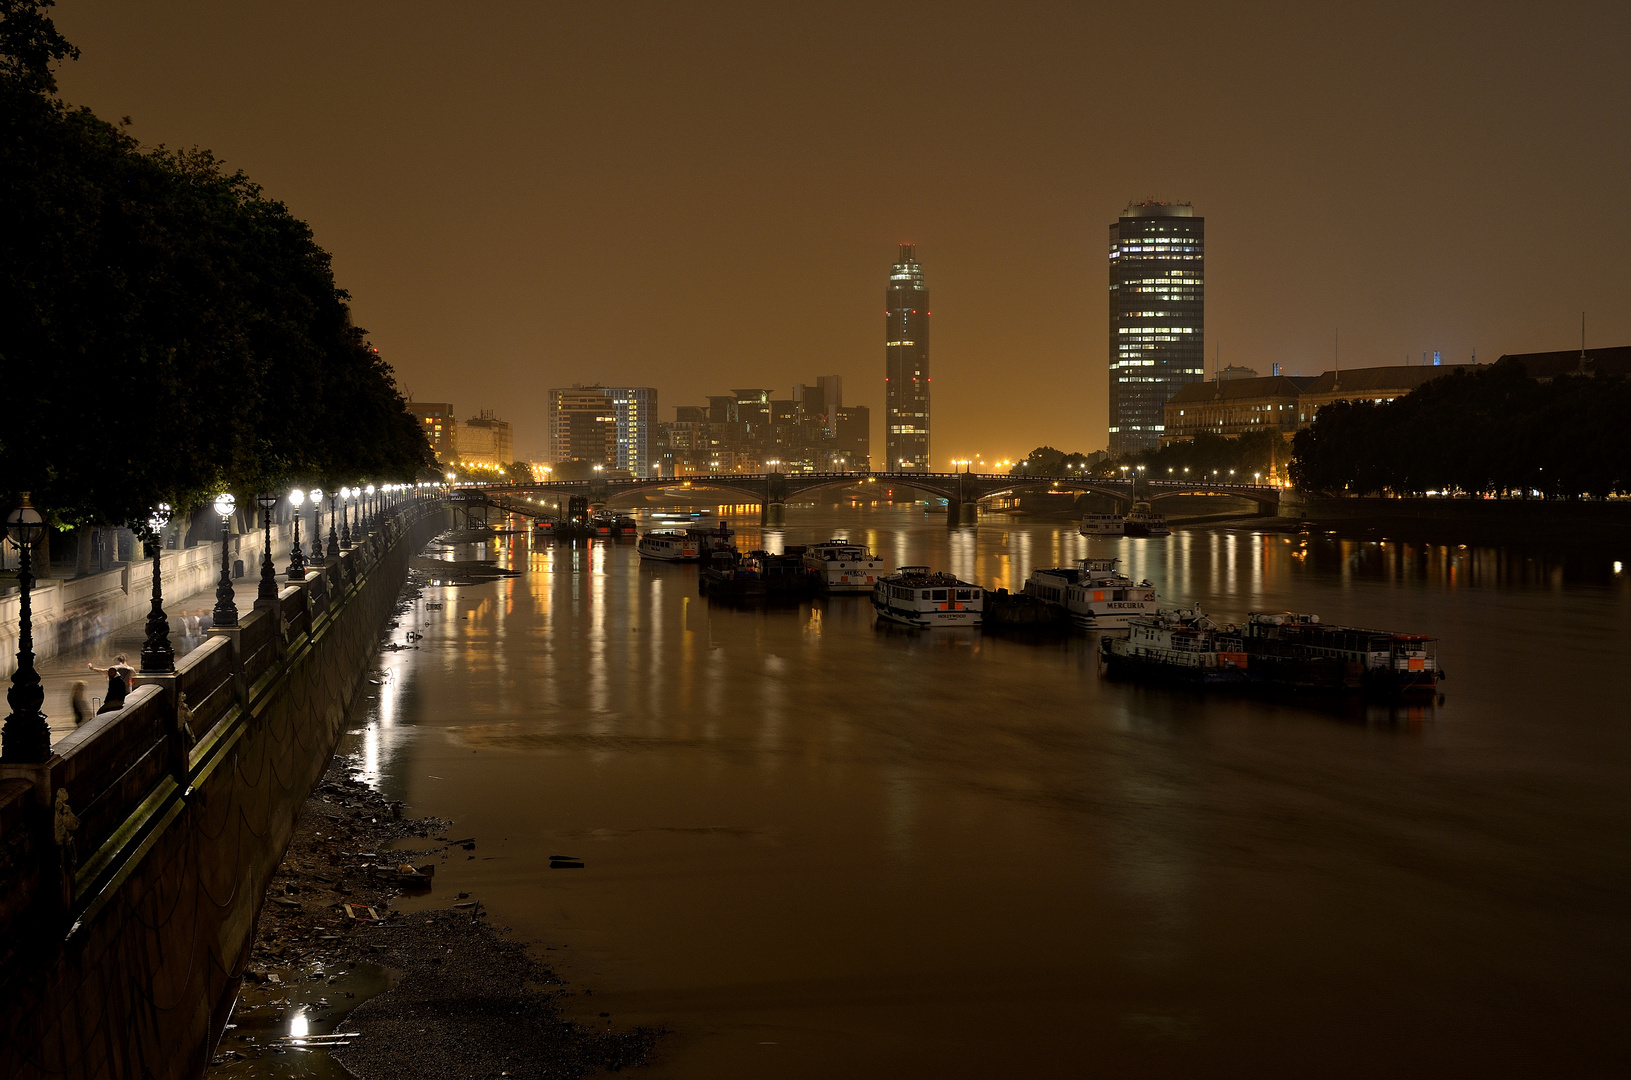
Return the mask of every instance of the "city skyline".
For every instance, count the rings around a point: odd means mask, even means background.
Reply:
[[[1186,13],[1193,37],[1214,43],[1126,111],[1121,78],[1095,60],[1115,39],[1114,22],[1093,9],[1034,15],[939,7],[931,20],[905,7],[862,16],[717,8],[699,12],[491,9],[479,21],[433,6],[363,4],[263,14],[197,3],[149,7],[70,0],[54,16],[84,54],[59,72],[64,100],[135,120],[129,131],[150,145],[205,146],[282,197],[330,251],[356,315],[417,400],[536,403],[513,413],[518,454],[544,450],[547,388],[581,382],[660,387],[667,400],[693,400],[745,378],[788,386],[813,369],[844,375],[852,400],[884,412],[876,349],[876,268],[902,238],[932,252],[937,296],[935,458],[1024,450],[1039,441],[1094,449],[1107,444],[1103,223],[1130,199],[1189,198],[1212,219],[1206,358],[1299,375],[1329,368],[1339,326],[1344,366],[1391,364],[1440,350],[1447,362],[1574,345],[1583,309],[1592,347],[1631,342],[1621,219],[1582,211],[1631,181],[1631,150],[1599,130],[1631,105],[1612,47],[1631,26],[1620,6],[1581,6],[1559,14],[1444,7],[1412,15],[1410,36],[1360,12],[1307,12],[1292,20],[1267,7]],[[911,26],[917,43],[910,71],[887,62],[892,30]],[[915,120],[903,128],[875,107],[879,97],[912,100]],[[988,393],[991,372],[1002,371],[1008,393]]]

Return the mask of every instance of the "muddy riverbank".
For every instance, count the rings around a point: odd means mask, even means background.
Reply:
[[[401,808],[355,777],[360,759],[343,744],[303,811],[292,844],[268,891],[233,1020],[216,1050],[209,1076],[214,1080],[297,1076],[397,1080],[454,1076],[571,1077],[642,1064],[661,1033],[648,1028],[616,1029],[614,1017],[602,1015],[598,1029],[563,1019],[562,1001],[579,995],[488,920],[480,899],[462,893],[446,897],[447,906],[405,915],[389,906],[398,894],[436,889],[434,870],[452,860],[474,859],[477,839],[459,836],[453,823],[435,818],[404,818]]]

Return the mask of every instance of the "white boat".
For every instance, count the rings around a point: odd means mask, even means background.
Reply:
[[[1136,583],[1116,569],[1117,559],[1085,558],[1074,568],[1034,569],[1024,588],[1024,593],[1046,602],[1063,606],[1069,613],[1074,624],[1085,629],[1127,626],[1133,617],[1156,614],[1159,610],[1154,587],[1148,580]]]
[[[1164,515],[1152,511],[1148,502],[1138,501],[1124,518],[1124,534],[1131,537],[1164,537],[1172,534]]]
[[[1197,683],[1209,686],[1250,686],[1249,661],[1233,628],[1221,628],[1201,613],[1198,603],[1189,611],[1169,610],[1131,620],[1127,636],[1107,635],[1100,639],[1100,653],[1112,676],[1149,680]]]
[[[674,529],[653,529],[639,536],[637,548],[640,557],[663,561],[686,562],[697,562],[701,557],[701,548],[698,541],[688,530]]]
[[[806,547],[803,557],[804,565],[814,571],[821,581],[822,588],[828,593],[853,593],[870,591],[884,574],[885,563],[862,545],[835,539]]]
[[[1109,514],[1085,514],[1079,529],[1080,535],[1089,537],[1098,536],[1119,536],[1125,534],[1125,520],[1120,514],[1113,513]]]
[[[872,604],[880,619],[915,627],[979,626],[984,603],[984,589],[948,574],[931,572],[926,566],[903,567],[878,580],[873,589]]]

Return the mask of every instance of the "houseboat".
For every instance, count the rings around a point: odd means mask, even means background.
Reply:
[[[871,591],[884,574],[885,566],[884,562],[860,544],[835,539],[808,546],[803,552],[803,563],[816,575],[823,590],[829,593],[858,593]]]
[[[639,557],[662,561],[679,562],[697,562],[702,556],[702,548],[691,530],[671,529],[652,529],[641,535],[638,540],[637,549]]]
[[[592,535],[601,538],[631,537],[637,535],[637,526],[633,518],[626,515],[602,512],[594,514],[589,521],[589,529]]]
[[[1079,530],[1080,535],[1087,537],[1110,536],[1120,536],[1125,534],[1125,519],[1120,513],[1084,515]]]
[[[1375,695],[1388,697],[1432,694],[1444,676],[1432,647],[1434,639],[1419,635],[1324,624],[1316,614],[1291,612],[1251,613],[1240,631],[1244,648],[1251,653],[1270,651],[1272,647],[1312,659],[1322,659],[1344,667],[1344,688],[1358,688]]]
[[[1100,640],[1100,654],[1111,676],[1144,680],[1177,682],[1212,687],[1248,687],[1251,683],[1248,654],[1240,650],[1240,641],[1201,613],[1198,603],[1191,610],[1169,610],[1130,619],[1127,636],[1107,636]]]
[[[1075,625],[1084,629],[1127,626],[1132,618],[1143,615],[1155,615],[1158,610],[1155,588],[1148,580],[1136,583],[1116,569],[1117,558],[1085,558],[1074,568],[1034,569],[1024,588],[1024,594],[1064,608]]]
[[[981,623],[984,595],[982,588],[958,579],[953,575],[933,572],[926,566],[909,566],[880,578],[874,586],[871,603],[880,619],[915,627],[977,626]]]

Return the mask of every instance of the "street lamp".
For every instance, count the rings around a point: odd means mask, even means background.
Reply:
[[[0,761],[11,763],[34,763],[46,761],[50,756],[50,728],[42,709],[44,694],[34,664],[31,617],[31,590],[35,580],[31,571],[32,546],[44,532],[43,518],[30,502],[28,492],[22,492],[20,505],[6,518],[6,528],[20,548],[19,581],[20,595],[17,665],[6,697],[12,709],[0,731]]]
[[[223,493],[214,500],[213,508],[222,520],[222,553],[221,576],[216,593],[217,600],[212,615],[214,627],[234,628],[238,626],[237,610],[234,600],[234,591],[230,574],[229,530],[231,517],[235,508],[235,497],[229,493]]]
[[[275,603],[278,599],[278,588],[276,580],[276,572],[271,553],[271,511],[276,506],[278,499],[274,493],[266,492],[257,496],[257,503],[263,511],[264,544],[261,568],[261,578],[256,603]]]
[[[298,580],[303,578],[305,573],[304,557],[299,534],[300,517],[299,508],[304,504],[306,497],[304,492],[297,488],[289,494],[289,501],[294,509],[293,518],[294,533],[289,558],[289,566],[287,575],[290,580]]]
[[[350,487],[344,485],[340,490],[340,545],[345,548],[352,547],[352,539],[349,521],[349,505],[354,493]]]
[[[172,506],[161,502],[154,509],[146,521],[144,540],[153,563],[151,609],[145,624],[146,637],[141,650],[140,670],[144,673],[164,674],[174,672],[174,652],[169,640],[168,619],[162,607],[161,574],[160,560],[163,543],[163,533],[170,520]]]
[[[336,492],[330,491],[327,495],[329,503],[329,526],[326,550],[326,559],[333,559],[338,558],[340,553],[339,540],[336,530],[335,516]],[[322,494],[320,491],[314,491],[314,497],[320,498]]]
[[[368,512],[368,528],[370,532],[375,528],[378,509],[375,484],[368,484],[365,489],[369,505]]]

